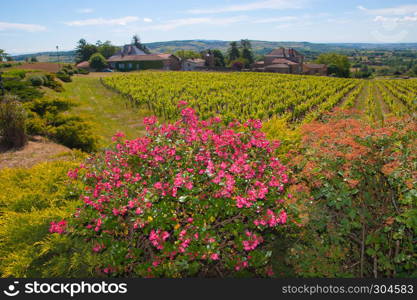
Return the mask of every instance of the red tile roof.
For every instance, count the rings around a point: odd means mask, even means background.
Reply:
[[[90,66],[89,62],[88,61],[84,61],[79,63],[75,66],[78,68],[89,68]]]
[[[275,58],[277,59],[273,59],[272,62],[274,64],[285,64],[291,65],[295,65],[299,64],[297,63],[284,58]]]

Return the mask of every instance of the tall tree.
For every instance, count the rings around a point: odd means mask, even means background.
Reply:
[[[94,53],[89,60],[90,67],[96,70],[96,71],[100,71],[107,67],[107,62],[105,58],[102,54],[98,53]]]
[[[225,62],[225,58],[223,54],[220,50],[216,49],[215,48],[212,52],[214,56],[215,60],[215,66],[221,67],[225,67],[226,63]]]
[[[241,41],[242,51],[242,58],[245,59],[246,63],[246,67],[249,67],[254,61],[254,56],[252,51],[252,47],[250,41],[246,39],[242,39]]]
[[[90,44],[84,39],[80,39],[76,48],[76,60],[77,62],[88,61],[93,54],[98,52],[98,49],[96,45]]]
[[[191,50],[179,50],[177,51],[173,54],[182,59],[187,59],[202,58],[202,55],[199,53],[195,51]]]
[[[114,45],[112,45],[110,41],[107,41],[103,43],[102,44],[101,41],[98,41],[97,43],[98,52],[103,55],[106,59],[110,57],[116,53],[120,48]],[[99,45],[98,42],[100,42],[100,43]]]
[[[328,71],[329,75],[334,75],[338,77],[349,77],[350,75],[350,63],[348,57],[344,55],[333,53],[325,53],[323,54],[322,54],[317,58],[316,62],[320,64],[324,64],[328,65]]]
[[[235,60],[240,57],[240,53],[237,42],[231,42],[228,51],[228,58],[229,62]]]
[[[135,34],[132,39],[132,44],[134,44],[137,48],[141,50],[147,54],[149,54],[151,53],[149,49],[145,46],[147,45],[142,44],[140,38],[137,34]]]
[[[0,61],[7,60],[7,58],[9,57],[9,53],[8,55],[3,49],[0,49]]]

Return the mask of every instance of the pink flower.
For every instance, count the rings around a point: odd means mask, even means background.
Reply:
[[[281,224],[285,224],[287,220],[287,215],[285,211],[281,211],[280,216],[280,222]]]
[[[58,222],[51,222],[50,225],[49,231],[50,233],[54,233],[63,234],[65,231],[66,225],[67,227],[67,222],[64,220],[62,220]]]
[[[157,189],[163,189],[163,186],[161,182],[158,182],[154,184],[154,187]]]
[[[97,244],[93,247],[93,251],[95,252],[99,252],[105,248],[106,247],[102,244]]]
[[[179,108],[182,107],[186,106],[189,104],[185,101],[183,100],[179,100],[181,101],[178,101],[177,107]]]
[[[121,139],[125,137],[125,134],[121,132],[117,132],[112,138],[112,141],[116,141]]]
[[[211,254],[210,258],[213,260],[219,260],[219,254],[215,253],[214,253],[212,254]]]
[[[185,186],[185,188],[189,189],[187,190],[192,190],[193,188],[193,183],[191,181],[187,181],[189,182],[186,182],[184,186]]]
[[[146,125],[152,126],[152,125],[156,124],[157,120],[158,119],[154,116],[150,116],[152,117],[146,117],[143,119],[143,123]]]

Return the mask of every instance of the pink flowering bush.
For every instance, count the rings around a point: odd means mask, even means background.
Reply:
[[[275,234],[287,226],[287,210],[285,206],[285,187],[288,180],[286,169],[274,155],[279,143],[268,141],[260,130],[262,126],[260,121],[251,120],[243,124],[235,122],[225,127],[219,117],[204,121],[199,120],[192,108],[186,107],[181,110],[182,119],[173,124],[158,125],[156,117],[145,118],[146,136],[133,140],[123,140],[123,134],[116,134],[114,149],[92,159],[83,167],[83,177],[76,170],[69,173],[72,178],[82,177],[87,186],[82,198],[84,205],[77,210],[72,219],[63,222],[51,224],[51,231],[82,239],[91,244],[91,251],[99,257],[100,265],[96,266],[97,275],[114,276],[166,277],[204,276],[209,277],[244,276],[272,276],[271,265],[272,244]]]

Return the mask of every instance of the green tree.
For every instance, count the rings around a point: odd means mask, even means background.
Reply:
[[[208,49],[201,52],[200,56],[204,58],[208,53],[212,54],[214,57],[214,65],[217,67],[225,67],[226,63],[225,62],[225,58],[223,54],[220,50],[216,49]]]
[[[31,57],[30,62],[38,62],[37,58],[38,57],[35,56]]]
[[[237,42],[231,42],[228,51],[228,61],[230,62],[235,60],[239,58],[240,57],[240,53]]]
[[[3,49],[0,49],[0,61],[2,61],[7,60],[8,56],[9,58],[9,54],[7,54]]]
[[[177,51],[173,54],[182,59],[190,59],[201,58],[202,56],[201,54],[195,51],[191,50],[179,50]]]
[[[96,43],[100,42],[97,46],[98,52],[103,55],[106,59],[114,55],[120,48],[114,45],[112,45],[110,41],[107,41],[103,43],[102,44],[100,40]]]
[[[89,60],[90,67],[96,70],[96,71],[100,71],[104,69],[107,65],[107,61],[104,56],[100,53],[94,53]]]
[[[87,43],[88,42],[84,39],[80,39],[76,48],[76,62],[78,63],[84,61],[88,61],[92,55],[98,52],[98,47],[95,45]]]
[[[214,56],[215,60],[215,66],[220,67],[225,67],[225,58],[223,54],[220,50],[216,49],[215,48],[212,52]]]
[[[141,42],[140,37],[136,34],[135,34],[132,39],[132,44],[134,44],[137,48],[141,50],[147,54],[149,54],[151,53],[149,49],[142,43]]]
[[[245,67],[249,67],[254,61],[254,56],[252,51],[252,47],[250,41],[246,39],[242,39],[241,41],[242,53],[242,58],[244,58],[247,62],[245,66]]]
[[[350,75],[350,63],[348,57],[344,55],[333,53],[326,53],[319,55],[319,56],[316,61],[319,64],[326,64],[328,67],[328,71],[329,75],[334,75],[338,77],[349,77]]]

